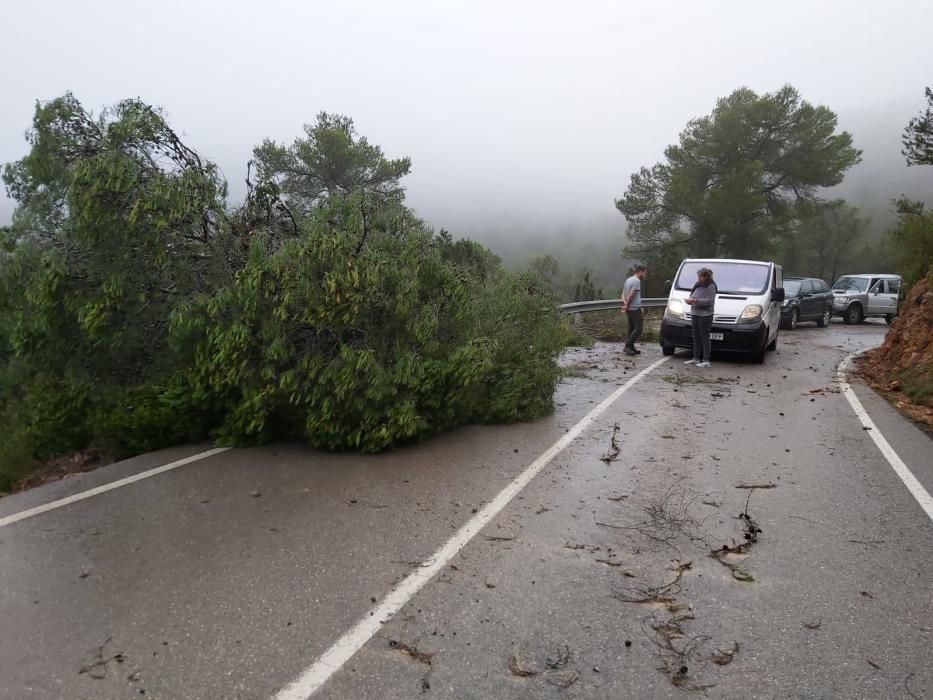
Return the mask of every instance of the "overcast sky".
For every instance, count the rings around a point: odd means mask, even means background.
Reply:
[[[541,226],[614,216],[613,199],[623,193],[632,170],[655,163],[690,118],[711,112],[716,99],[743,85],[764,93],[790,82],[810,101],[829,105],[866,151],[866,166],[875,158],[897,158],[900,130],[924,106],[923,87],[933,84],[933,3],[928,0],[740,2],[736,1],[630,2],[470,0],[463,2],[242,1],[4,0],[1,28],[5,70],[0,93],[0,162],[21,158],[36,99],[47,100],[69,90],[95,111],[124,97],[137,97],[162,106],[189,144],[221,165],[238,200],[251,148],[265,137],[290,142],[321,109],[346,114],[389,156],[411,155],[414,173],[406,180],[410,203],[429,221],[467,236],[506,222]],[[8,221],[13,204],[0,198],[0,221]]]

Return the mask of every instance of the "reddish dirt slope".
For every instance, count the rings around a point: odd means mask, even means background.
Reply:
[[[925,278],[916,283],[910,291],[902,304],[899,315],[889,330],[881,347],[866,354],[859,367],[862,376],[875,388],[883,393],[901,409],[929,427],[933,427],[933,270]]]

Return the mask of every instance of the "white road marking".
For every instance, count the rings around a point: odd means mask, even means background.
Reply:
[[[57,500],[0,518],[0,528],[71,504],[142,480],[221,453],[232,448],[226,447],[220,447],[203,452],[106,484]]]
[[[866,411],[852,388],[846,380],[846,368],[856,353],[847,356],[839,365],[837,374],[844,395],[852,407],[859,419],[882,454],[914,498],[933,522],[933,499],[923,486],[916,478],[888,442]]]
[[[274,696],[274,700],[306,700],[318,690],[425,585],[487,524],[556,456],[569,445],[625,392],[669,358],[663,357],[645,368],[601,402],[505,487],[494,499],[461,527],[459,531],[394,588],[383,600],[374,607],[297,678]]]

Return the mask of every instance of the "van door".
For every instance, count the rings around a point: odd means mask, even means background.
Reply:
[[[780,327],[781,304],[773,299],[773,290],[783,288],[783,269],[780,265],[772,264],[772,289],[767,292],[768,307],[763,310],[767,315],[768,331],[768,335],[770,339],[776,338]]]

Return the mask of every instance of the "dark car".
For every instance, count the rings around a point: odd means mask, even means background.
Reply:
[[[820,327],[828,326],[833,314],[833,294],[828,284],[821,279],[811,278],[784,277],[785,298],[781,311],[781,321],[784,328],[795,329],[800,322],[813,321]]]

